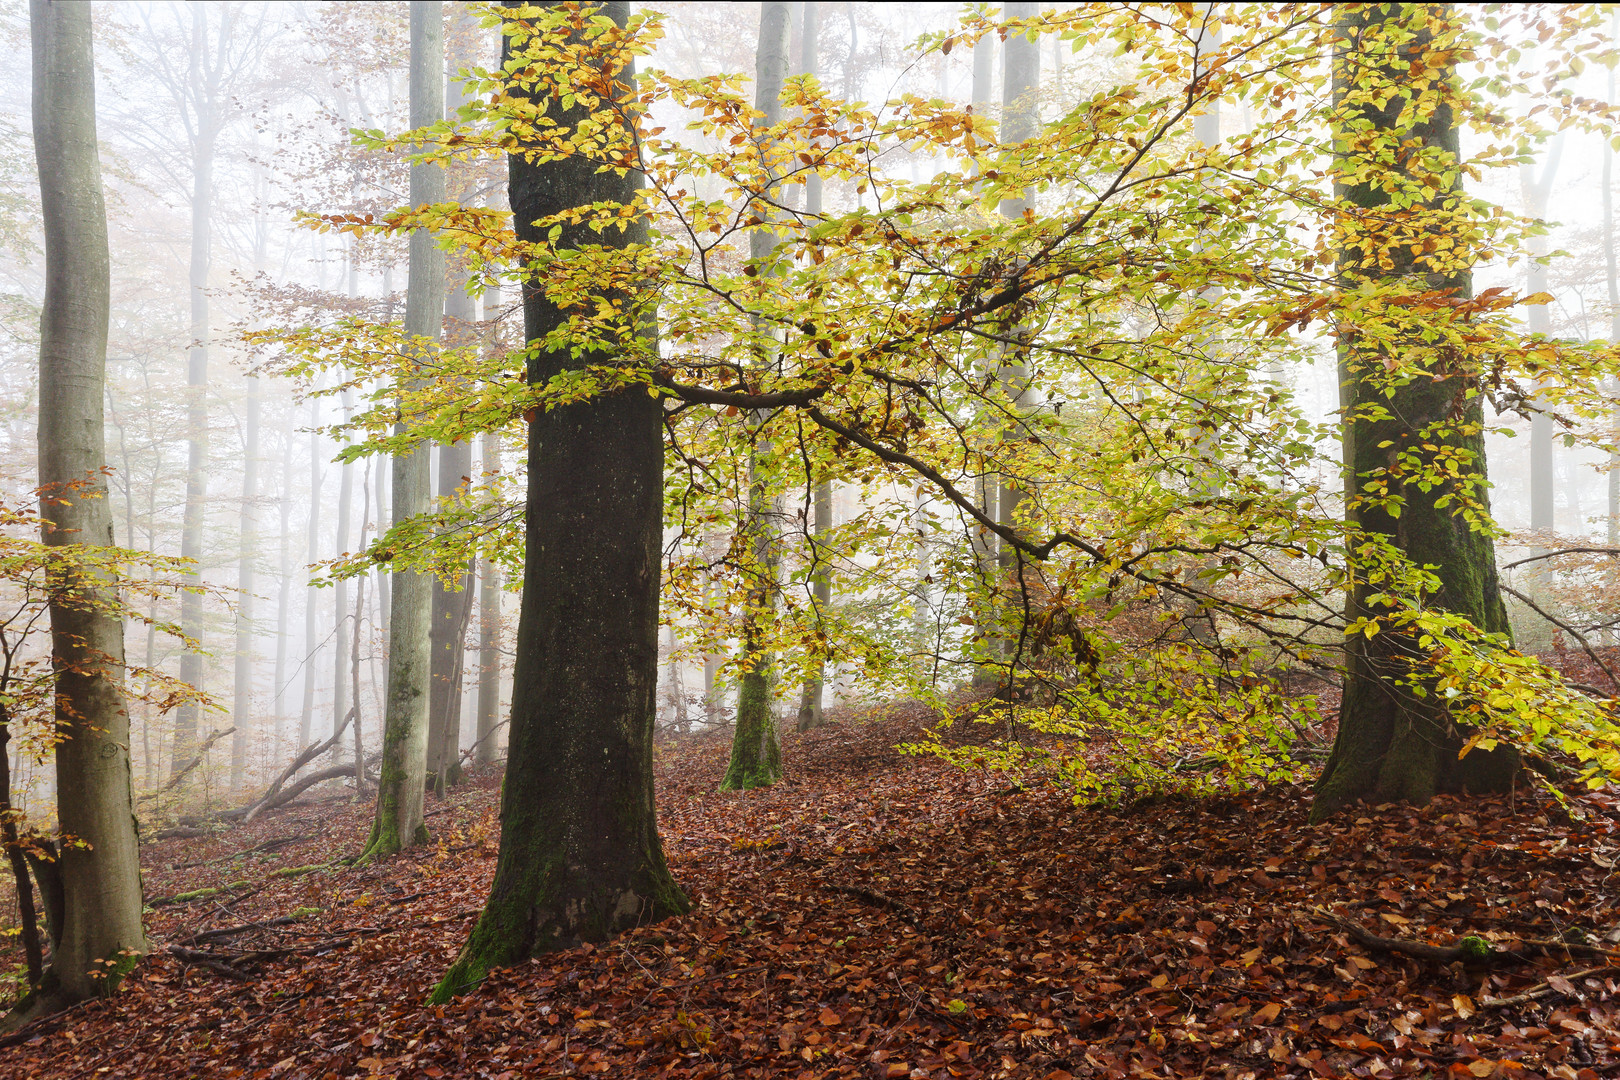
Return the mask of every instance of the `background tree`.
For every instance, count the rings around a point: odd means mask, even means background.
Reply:
[[[737,535],[749,585],[743,601],[739,690],[730,761],[720,784],[723,791],[772,785],[781,776],[781,759],[775,719],[775,673],[770,639],[779,587],[781,513],[771,461],[773,454],[765,429],[770,417],[768,409],[752,411],[745,510]],[[782,90],[788,63],[789,4],[768,2],[761,4],[757,53],[754,104],[761,130],[777,125],[782,116]],[[773,213],[769,195],[751,211],[760,221],[750,234],[750,258],[759,264],[768,260],[777,242],[769,223]],[[751,326],[756,365],[767,370],[774,361],[776,327],[761,318]],[[772,189],[769,177],[778,168],[763,145],[758,154],[766,192]]]
[[[427,716],[430,679],[431,577],[418,569],[396,571],[391,584],[387,696],[376,818],[366,852],[367,858],[390,854],[427,840],[423,806],[427,742]],[[444,58],[441,4],[436,0],[411,0],[411,46],[410,119],[414,129],[441,121],[444,110]],[[408,345],[423,361],[438,342],[442,326],[444,295],[444,257],[430,232],[419,228],[410,237],[410,272],[404,324]],[[396,526],[429,510],[429,446],[417,445],[395,455],[392,468],[392,514]],[[444,170],[436,163],[414,163],[411,168],[410,195],[413,206],[425,206],[444,201]]]

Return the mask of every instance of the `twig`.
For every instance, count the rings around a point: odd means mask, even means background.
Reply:
[[[920,921],[918,914],[909,906],[885,894],[858,886],[830,884],[822,883],[821,889],[855,897],[875,906],[896,912],[913,925],[917,925]]]
[[[260,852],[269,851],[282,846],[312,838],[311,834],[299,834],[270,840],[241,851],[210,860],[179,865],[171,868],[177,870],[212,865]]]
[[[1506,570],[1531,562],[1572,554],[1582,553],[1620,555],[1620,548],[1579,546],[1551,551],[1537,554],[1502,565],[1499,569]]]
[[[1589,658],[1607,675],[1615,688],[1620,690],[1620,680],[1615,673],[1597,654],[1592,648],[1585,637],[1578,630],[1548,613],[1526,595],[1504,584],[1499,588],[1524,603],[1549,622],[1571,634],[1575,638]]]
[[[252,976],[233,967],[224,959],[214,954],[205,953],[175,945],[170,945],[167,951],[178,959],[184,964],[204,967],[234,981],[252,981]]]
[[[252,922],[230,927],[198,932],[181,939],[179,944],[188,946],[202,944],[206,942],[217,941],[256,930],[295,924],[301,920],[290,916],[284,916],[261,922]]]
[[[463,762],[474,753],[483,742],[495,735],[507,724],[508,720],[501,720],[482,736],[477,739],[474,743],[461,753],[459,760]]]
[[[1529,1003],[1555,990],[1548,980],[1536,984],[1525,991],[1505,998],[1482,998],[1477,1004],[1482,1008],[1501,1008]],[[1565,981],[1606,973],[1617,969],[1616,965],[1610,964],[1572,973],[1566,976],[1554,976]]]
[[[175,788],[189,773],[200,765],[213,745],[223,737],[234,733],[235,726],[221,730],[212,732],[199,747],[195,756],[182,768],[173,774],[165,784],[157,791],[148,793],[139,797],[136,802],[142,802],[153,799]]]

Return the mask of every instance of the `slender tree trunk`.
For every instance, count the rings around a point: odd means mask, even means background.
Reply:
[[[282,475],[282,487],[279,505],[279,542],[276,646],[272,713],[275,718],[275,734],[278,741],[283,732],[282,723],[286,715],[285,691],[286,687],[292,575],[291,569],[290,520],[292,505],[289,488],[293,470],[293,441],[289,438],[286,443],[286,453]]]
[[[32,108],[45,246],[45,292],[41,322],[38,447],[45,543],[54,547],[93,547],[112,542],[112,520],[106,489],[103,408],[110,287],[110,263],[96,130],[90,6],[32,0],[30,7],[34,75]],[[53,571],[51,614],[52,655],[56,678],[55,755],[60,843],[54,862],[34,864],[52,883],[46,894],[53,957],[39,988],[23,1000],[3,1023],[9,1029],[79,1000],[110,994],[146,947],[128,745],[129,719],[119,677],[124,660],[123,621],[110,611],[117,585],[110,575],[70,563]]]
[[[41,984],[44,973],[44,950],[40,933],[32,880],[18,825],[20,815],[13,808],[9,748],[11,718],[3,696],[9,685],[13,656],[9,651],[3,660],[4,672],[0,674],[0,841],[4,846],[13,878],[19,913],[19,931],[24,950],[27,987],[31,992]]]
[[[479,603],[480,625],[478,693],[475,764],[481,766],[493,764],[498,754],[498,741],[494,735],[500,716],[500,656],[499,649],[501,618],[501,574],[499,566],[492,560],[485,557],[480,563]],[[483,436],[482,455],[484,473],[492,473],[499,470],[499,434],[490,431]]]
[[[999,640],[988,632],[995,618],[994,599],[996,581],[998,577],[996,543],[994,535],[984,526],[973,526],[970,538],[978,580],[978,589],[974,595],[974,654],[977,659],[972,680],[976,688],[994,685],[998,675],[996,666],[989,662],[993,646],[999,645]],[[973,55],[971,106],[974,116],[983,116],[991,110],[996,49],[996,37],[986,34],[975,43]],[[988,518],[996,518],[998,486],[982,451],[978,456],[978,474],[975,480],[975,499]]]
[[[315,678],[320,647],[317,639],[319,590],[311,583],[306,585],[304,620],[304,652],[302,688],[302,703],[298,744],[300,750],[312,742],[315,683]],[[319,515],[322,480],[320,464],[320,437],[317,429],[320,422],[320,399],[312,395],[310,399],[310,495],[306,545],[306,563],[311,566],[319,560]]]
[[[432,677],[429,710],[427,781],[440,793],[460,782],[462,770],[460,753],[466,636],[470,620],[467,608],[473,598],[476,562],[470,562],[467,571],[448,584],[437,578],[433,579],[431,651]],[[456,346],[472,346],[475,342],[476,305],[467,288],[471,277],[464,266],[458,265],[448,277],[445,295],[445,329]],[[457,500],[472,471],[472,445],[468,440],[438,447],[438,496],[445,500]],[[445,89],[446,112],[452,114],[468,102],[465,84],[454,73],[459,64],[452,61]],[[464,5],[456,19],[459,40],[466,41],[473,33],[474,22]]]
[[[431,666],[432,672],[429,710],[427,783],[440,792],[460,782],[462,674],[465,667],[465,637],[469,621],[464,615],[475,567],[471,565],[449,585],[435,576],[432,594]],[[438,496],[447,503],[456,501],[472,471],[472,447],[468,440],[438,447]],[[459,271],[451,276],[446,293],[446,321],[453,345],[469,344],[475,317],[473,300],[467,291],[468,275]]]
[[[208,382],[209,299],[207,290],[211,259],[212,172],[217,126],[213,116],[202,113],[203,102],[198,100],[197,135],[192,145],[191,247],[189,269],[190,323],[191,344],[188,350],[187,477],[182,529],[181,556],[195,561],[189,575],[193,585],[200,585],[209,447]],[[177,709],[171,760],[171,776],[193,758],[200,717],[200,704],[190,700]],[[207,42],[206,10],[201,4],[191,7],[193,26],[190,54],[192,83],[201,85],[198,71]],[[185,632],[200,640],[203,614],[202,596],[192,589],[182,594],[180,624]],[[207,673],[205,657],[189,649],[181,655],[181,681],[203,690]]]
[[[1556,425],[1550,415],[1538,410],[1532,414],[1530,437],[1530,479],[1531,529],[1539,533],[1553,533],[1556,529],[1554,446]],[[1561,160],[1564,141],[1562,136],[1555,136],[1550,145],[1547,158],[1538,177],[1534,164],[1521,165],[1521,182],[1527,215],[1538,220],[1547,218],[1551,192]],[[1549,253],[1549,237],[1545,234],[1528,238],[1525,245],[1533,258],[1526,264],[1526,294],[1546,293],[1549,288],[1548,266],[1535,260]],[[1547,304],[1528,305],[1528,327],[1532,333],[1545,334],[1550,333],[1550,319]],[[1546,579],[1543,564],[1534,567],[1530,576],[1538,585]],[[1537,553],[1545,551],[1545,547],[1536,549]]]
[[[812,592],[819,617],[825,619],[831,604],[831,567],[826,563],[832,520],[832,482],[828,476],[815,479],[813,497],[812,557],[820,565],[812,580]],[[825,722],[823,704],[826,661],[822,655],[814,657],[802,691],[797,717],[797,729],[802,732],[821,726]],[[818,5],[813,0],[805,0],[802,6],[799,73],[820,77]],[[805,214],[812,219],[822,213],[823,185],[819,174],[812,172],[806,179]]]
[[[999,141],[1006,146],[1036,136],[1040,124],[1035,93],[1039,84],[1040,62],[1039,42],[1017,32],[1006,37],[1003,46],[1003,114]],[[1002,356],[999,380],[1007,406],[1016,415],[1022,415],[1028,400],[1028,378],[1022,346],[1009,346]],[[1028,497],[1012,477],[1002,475],[998,496],[998,522],[1014,529],[1022,526],[1020,509]],[[1010,587],[1015,582],[1022,589],[1021,561],[1013,544],[1002,540],[998,559],[1001,580]],[[1034,203],[1033,192],[1025,192],[1020,198],[1004,198],[999,205],[1002,217],[1018,221]],[[1003,5],[1004,21],[1038,16],[1039,4],[1032,2],[1010,2]],[[1020,637],[1011,624],[1011,612],[1003,612],[1001,654],[1010,660]],[[1021,444],[1025,441],[1021,429],[1015,424],[1005,438],[1006,443]],[[1027,331],[1022,327],[1009,327],[1011,338],[1022,341]]]
[[[247,758],[251,736],[257,726],[252,704],[253,642],[255,600],[254,562],[257,539],[256,508],[260,406],[259,379],[250,376],[245,410],[242,497],[239,519],[238,598],[235,643],[230,785],[233,794],[241,791],[246,778]]]
[[[1606,268],[1607,295],[1610,307],[1609,337],[1611,344],[1620,343],[1620,261],[1617,257],[1613,197],[1613,146],[1605,145],[1602,167],[1603,242]],[[1607,545],[1620,548],[1620,449],[1611,451],[1607,479]],[[1611,13],[1610,40],[1620,40],[1620,8]],[[1612,68],[1607,73],[1607,101],[1612,105],[1616,103],[1615,74]],[[1620,405],[1611,419],[1611,438],[1620,444]],[[1611,646],[1617,637],[1613,628],[1605,630],[1605,638]],[[1620,388],[1611,383],[1612,390]]]
[[[745,517],[741,530],[746,544],[749,581],[742,622],[742,667],[730,763],[720,784],[721,790],[738,790],[771,785],[781,776],[781,761],[774,706],[776,674],[768,639],[774,624],[780,545],[780,511],[772,489],[770,466],[771,444],[764,429],[769,413],[757,410],[749,419],[752,435]],[[756,65],[755,108],[762,114],[755,128],[766,128],[781,121],[781,92],[787,71],[787,45],[790,5],[784,2],[766,2],[761,7]],[[758,261],[769,257],[776,244],[775,234],[767,228],[750,232],[750,258]],[[763,358],[771,353],[772,330],[757,319],[753,328],[756,352]],[[763,206],[757,211],[762,218],[770,215]]]
[[[721,708],[719,674],[724,657],[716,652],[706,652],[704,658],[704,723],[711,728],[719,724]],[[710,534],[705,541],[705,560],[710,569],[707,574],[704,587],[705,605],[711,612],[722,598],[717,576],[712,569],[725,549],[725,538],[719,534]],[[726,619],[716,619],[723,623]]]
[[[1476,375],[1467,369],[1390,388],[1379,346],[1346,333],[1340,344],[1349,453],[1346,462],[1349,522],[1363,535],[1388,539],[1415,565],[1433,567],[1440,587],[1425,600],[1430,606],[1466,615],[1481,630],[1506,633],[1509,627],[1498,587],[1491,533],[1471,526],[1459,506],[1436,502],[1457,500],[1456,488],[1401,483],[1401,457],[1426,444],[1443,444],[1474,472],[1473,499],[1486,500],[1482,405]],[[1440,791],[1506,791],[1517,769],[1517,757],[1505,749],[1457,756],[1463,742],[1436,695],[1414,688],[1410,679],[1423,663],[1423,650],[1410,635],[1386,624],[1371,637],[1353,633],[1347,638],[1347,675],[1337,739],[1319,787],[1311,818],[1318,821],[1359,798],[1422,803]],[[1347,146],[1373,144],[1361,154],[1378,154],[1392,139],[1437,149],[1458,159],[1458,133],[1449,106],[1436,107],[1423,121],[1406,123],[1399,118],[1413,95],[1408,72],[1438,66],[1451,79],[1446,53],[1436,57],[1435,25],[1449,26],[1457,16],[1448,5],[1404,5],[1340,9],[1334,93],[1340,124],[1371,127],[1361,141],[1345,137]],[[1392,198],[1381,183],[1345,184],[1338,185],[1347,239],[1339,254],[1341,277],[1348,283],[1419,277],[1421,289],[1471,294],[1471,274],[1417,264],[1398,234],[1406,221],[1376,212]],[[1380,619],[1379,584],[1368,580],[1367,567],[1352,566],[1357,581],[1348,603],[1350,618]],[[1380,502],[1361,499],[1366,478],[1390,470],[1404,500],[1398,519]],[[1351,175],[1363,159],[1347,155],[1338,168]],[[1392,97],[1370,98],[1369,80],[1393,92]],[[1436,188],[1435,200],[1453,197],[1459,185],[1454,179],[1450,190]]]
[[[427,718],[430,680],[431,575],[407,569],[393,574],[388,656],[388,684],[376,818],[365,856],[380,857],[428,840],[423,808],[427,742]],[[412,0],[410,11],[411,70],[410,121],[413,128],[435,123],[444,116],[444,64],[442,4],[437,0]],[[410,269],[404,327],[407,336],[425,350],[437,344],[443,322],[444,258],[430,234],[420,229],[410,237]],[[393,521],[397,525],[429,510],[429,444],[422,443],[392,460]],[[445,176],[437,165],[413,165],[410,174],[410,202],[419,206],[445,200]],[[404,435],[407,426],[401,421],[395,431]]]
[[[652,770],[652,738],[656,703],[663,467],[662,406],[637,387],[540,412],[530,422],[525,564],[498,863],[488,902],[460,956],[433,993],[439,1002],[477,986],[490,969],[685,911],[689,905],[669,874],[657,829]],[[639,172],[599,168],[601,162],[582,155],[534,163],[519,154],[510,158],[510,191],[518,237],[529,243],[544,243],[548,234],[532,223],[546,216],[600,201],[629,204],[640,181]],[[623,231],[563,225],[555,246],[642,244],[649,237],[644,220]],[[526,336],[531,343],[547,337],[565,318],[537,283],[524,289]],[[528,380],[541,385],[582,363],[565,350],[530,354]],[[564,125],[578,125],[587,111],[552,102],[548,114]],[[623,27],[629,16],[629,3],[610,3],[595,9]],[[629,297],[624,297],[626,319],[639,319]],[[624,91],[627,70],[614,83]],[[588,362],[611,362],[598,352]]]
[[[340,575],[334,583],[333,680],[332,734],[336,734],[348,715],[350,704],[348,669],[351,635],[355,632],[350,620],[349,579]],[[352,520],[354,478],[352,461],[339,464],[339,492],[336,510],[335,554],[342,555],[348,553],[350,546],[350,525]],[[346,388],[340,391],[340,402],[345,425],[352,419],[352,393]],[[340,761],[345,750],[340,743],[334,750],[334,757]]]

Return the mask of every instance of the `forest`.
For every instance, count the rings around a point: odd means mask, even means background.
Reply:
[[[0,492],[0,1077],[1031,1077],[1508,1077],[1592,1080],[1620,1073],[1620,264],[1614,206],[1620,5],[1371,3],[941,4],[0,0]]]

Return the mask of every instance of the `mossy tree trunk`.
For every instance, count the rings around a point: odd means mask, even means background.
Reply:
[[[364,857],[385,856],[428,840],[423,807],[426,770],[430,676],[431,573],[406,570],[393,574],[392,603],[389,615],[387,689],[376,814]],[[410,7],[410,122],[414,129],[443,119],[444,66],[441,0],[412,0]],[[429,233],[418,229],[409,240],[410,277],[408,282],[404,330],[410,338],[437,343],[442,328],[444,304],[444,257]],[[421,443],[392,459],[392,512],[395,525],[429,510],[429,444]],[[445,199],[445,178],[441,166],[417,164],[410,169],[410,197],[413,205],[435,204]]]
[[[1438,585],[1422,599],[1427,606],[1463,615],[1485,632],[1508,632],[1490,532],[1461,512],[1467,504],[1486,512],[1483,416],[1476,361],[1452,348],[1425,343],[1415,327],[1354,325],[1340,335],[1341,403],[1345,420],[1345,470],[1348,522],[1363,539],[1388,541],[1415,566],[1430,568]],[[1471,295],[1471,274],[1458,255],[1414,256],[1409,242],[1417,215],[1417,235],[1442,236],[1463,195],[1457,175],[1458,131],[1442,90],[1455,76],[1443,51],[1455,14],[1447,5],[1368,5],[1341,9],[1335,65],[1338,195],[1344,204],[1338,266],[1345,289],[1394,284],[1416,293],[1447,291],[1458,300]],[[1375,566],[1352,563],[1356,581],[1347,605],[1348,618],[1377,621],[1377,633],[1350,635],[1339,731],[1310,815],[1317,821],[1359,798],[1422,803],[1439,792],[1506,790],[1519,763],[1507,749],[1457,756],[1465,740],[1434,695],[1422,692],[1422,655],[1413,636],[1379,620],[1391,610],[1377,600],[1386,583],[1368,579]],[[1449,483],[1425,485],[1417,474],[1439,454],[1455,455],[1463,475]],[[1409,72],[1429,68],[1442,72],[1436,85],[1414,86]],[[1391,203],[1415,190],[1425,193],[1409,211],[1390,212]],[[1399,122],[1416,98],[1425,121]],[[1423,370],[1391,376],[1391,365],[1411,365],[1417,357]]]
[[[8,1030],[75,1002],[110,994],[146,946],[130,768],[128,711],[120,680],[124,659],[123,622],[112,609],[116,582],[90,559],[68,556],[51,573],[51,646],[55,678],[56,774],[61,842],[54,862],[34,861],[47,915],[52,960],[39,986],[0,1025]],[[35,0],[30,7],[33,60],[33,127],[39,175],[46,262],[40,345],[38,451],[46,545],[64,548],[111,545],[112,523],[105,478],[103,402],[110,295],[110,261],[96,130],[90,6]]]
[[[774,620],[779,564],[780,511],[772,489],[770,440],[765,428],[769,413],[759,410],[749,417],[752,433],[748,491],[741,530],[750,582],[743,612],[742,641],[743,663],[730,762],[720,784],[721,790],[739,790],[771,785],[781,776],[781,759],[774,710],[776,676],[769,638]],[[782,90],[787,70],[789,4],[768,2],[761,5],[756,64],[755,107],[762,114],[755,126],[765,128],[780,122]],[[777,236],[768,228],[758,228],[750,234],[750,258],[756,262],[770,258]],[[757,319],[754,327],[756,355],[766,363],[773,352],[770,328]],[[768,220],[769,209],[763,202],[755,213]]]
[[[524,567],[498,861],[486,907],[457,960],[433,993],[439,1002],[475,987],[491,969],[686,911],[688,903],[670,875],[657,830],[651,759],[658,671],[658,626],[663,487],[662,405],[637,386],[536,413],[530,421]],[[526,243],[544,243],[549,232],[534,222],[582,205],[631,202],[641,179],[635,170],[597,172],[603,161],[586,153],[534,162],[519,154],[510,157],[510,194],[517,234]],[[587,224],[564,224],[552,245],[557,249],[645,243],[645,221],[593,233]],[[523,287],[526,336],[531,343],[544,338],[568,318],[532,280]],[[598,351],[577,358],[563,350],[531,354],[527,379],[539,385],[575,368],[613,362]],[[552,101],[547,114],[569,129],[589,114]],[[628,3],[609,3],[595,10],[623,27],[629,16]],[[631,297],[616,297],[618,308],[633,320]],[[627,69],[614,77],[615,93],[625,93]],[[629,58],[609,56],[604,62],[628,68]]]

